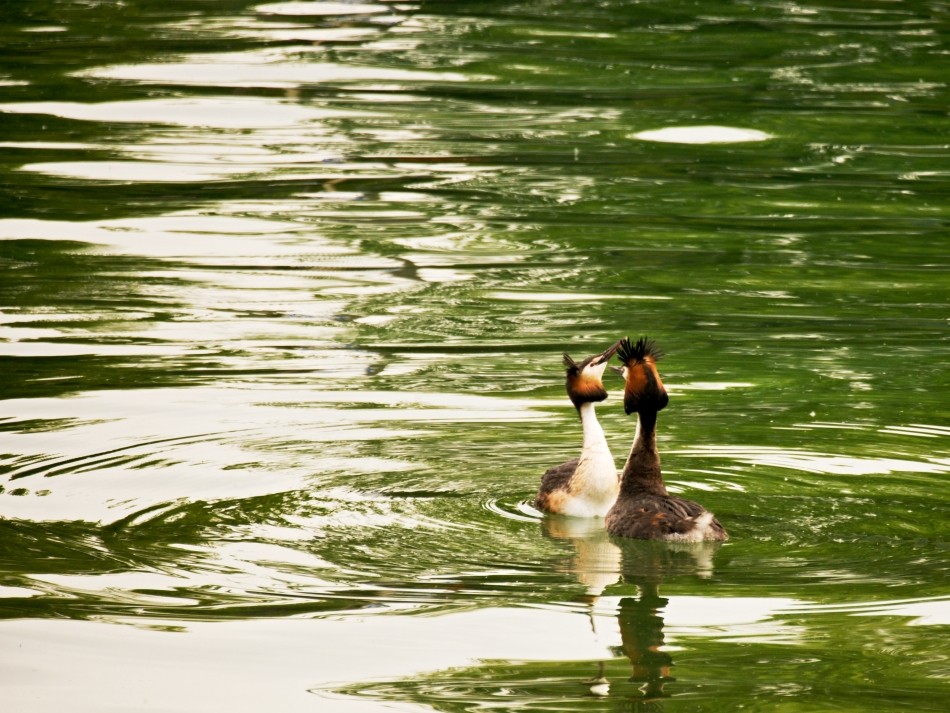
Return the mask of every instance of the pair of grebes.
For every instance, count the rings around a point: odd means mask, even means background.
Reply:
[[[657,413],[668,404],[668,396],[656,368],[660,353],[653,341],[644,337],[633,343],[626,337],[604,352],[577,363],[568,354],[564,355],[567,392],[581,419],[583,428],[583,444],[580,457],[550,469],[543,475],[535,506],[544,512],[576,517],[604,517],[606,529],[610,534],[630,538],[687,542],[726,540],[729,536],[713,515],[698,503],[670,495],[663,482],[656,442]],[[636,432],[629,456],[619,477],[603,431],[595,415],[595,404],[608,398],[601,378],[615,353],[622,364],[622,374],[625,380],[624,407],[626,414],[636,413],[638,418]]]

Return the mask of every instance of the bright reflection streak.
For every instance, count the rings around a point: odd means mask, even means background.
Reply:
[[[182,162],[172,164],[140,161],[89,161],[85,162],[56,162],[29,164],[22,166],[19,170],[61,177],[111,182],[141,182],[145,183],[162,182],[204,182],[228,179],[247,172],[246,168],[238,166],[224,166],[192,165]]]
[[[107,66],[77,71],[74,76],[86,78],[135,81],[149,83],[214,86],[219,87],[234,86],[284,88],[294,88],[301,85],[349,82],[467,82],[471,77],[455,72],[393,69],[382,67],[357,66],[299,59],[302,54],[313,53],[313,48],[304,46],[239,53],[195,55],[186,56],[178,61]]]
[[[195,97],[90,103],[70,102],[29,102],[0,104],[0,112],[27,114],[43,114],[86,121],[172,124],[181,126],[218,128],[247,128],[288,126],[333,118],[374,116],[371,112],[323,109],[290,102],[260,97]]]
[[[652,295],[604,294],[573,292],[567,293],[526,291],[522,292],[500,291],[494,291],[486,295],[492,299],[528,302],[585,302],[607,300],[628,300],[632,299],[643,300],[670,300],[674,298],[668,296]]]
[[[299,256],[304,253],[332,256],[353,255],[354,251],[317,237],[308,226],[283,220],[210,215],[183,212],[151,217],[82,222],[27,219],[0,219],[1,239],[61,240],[67,235],[71,241],[80,241],[109,248],[108,252],[155,257],[222,256],[234,259],[243,256]]]
[[[310,2],[283,2],[260,5],[253,8],[257,12],[263,14],[269,14],[303,16],[335,16],[385,13],[393,11],[390,5],[359,3],[347,3],[323,1],[317,2]]]
[[[766,141],[774,136],[759,130],[720,126],[688,126],[686,127],[671,127],[654,130],[642,131],[632,135],[632,138],[641,140],[667,143],[698,144],[733,143]]]
[[[937,462],[925,462],[894,458],[858,457],[817,453],[801,450],[769,447],[729,446],[714,446],[710,445],[669,451],[670,454],[732,460],[749,465],[775,467],[817,474],[838,475],[864,475],[885,474],[898,472],[939,474],[950,473],[950,465]]]

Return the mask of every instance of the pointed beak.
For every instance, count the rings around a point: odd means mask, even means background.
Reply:
[[[621,377],[623,377],[624,373],[622,368],[609,365],[608,369],[615,374]]]
[[[619,341],[605,351],[593,359],[591,363],[597,365],[607,362],[612,358],[617,351],[620,345]]]

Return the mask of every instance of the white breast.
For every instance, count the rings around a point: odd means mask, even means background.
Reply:
[[[613,505],[619,492],[619,478],[613,459],[608,450],[582,455],[569,486],[570,497],[566,505],[565,514],[581,517],[603,517]]]

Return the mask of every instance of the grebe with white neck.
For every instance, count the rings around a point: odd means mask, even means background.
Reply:
[[[621,475],[620,488],[616,502],[607,514],[604,525],[611,534],[630,538],[688,542],[727,540],[728,535],[716,518],[700,504],[669,494],[663,481],[656,443],[657,414],[668,404],[668,396],[656,368],[656,362],[661,355],[654,342],[644,337],[633,344],[626,337],[618,343],[617,354],[622,363],[625,381],[624,404],[626,414],[637,413],[637,428],[631,450]]]
[[[544,512],[577,517],[603,517],[613,505],[619,491],[619,481],[616,465],[595,412],[595,404],[607,398],[607,393],[602,382],[602,377],[609,361],[618,348],[619,342],[602,353],[590,357],[578,363],[565,353],[563,359],[566,370],[566,390],[582,421],[583,439],[580,457],[549,469],[542,477],[541,485],[534,505]]]

